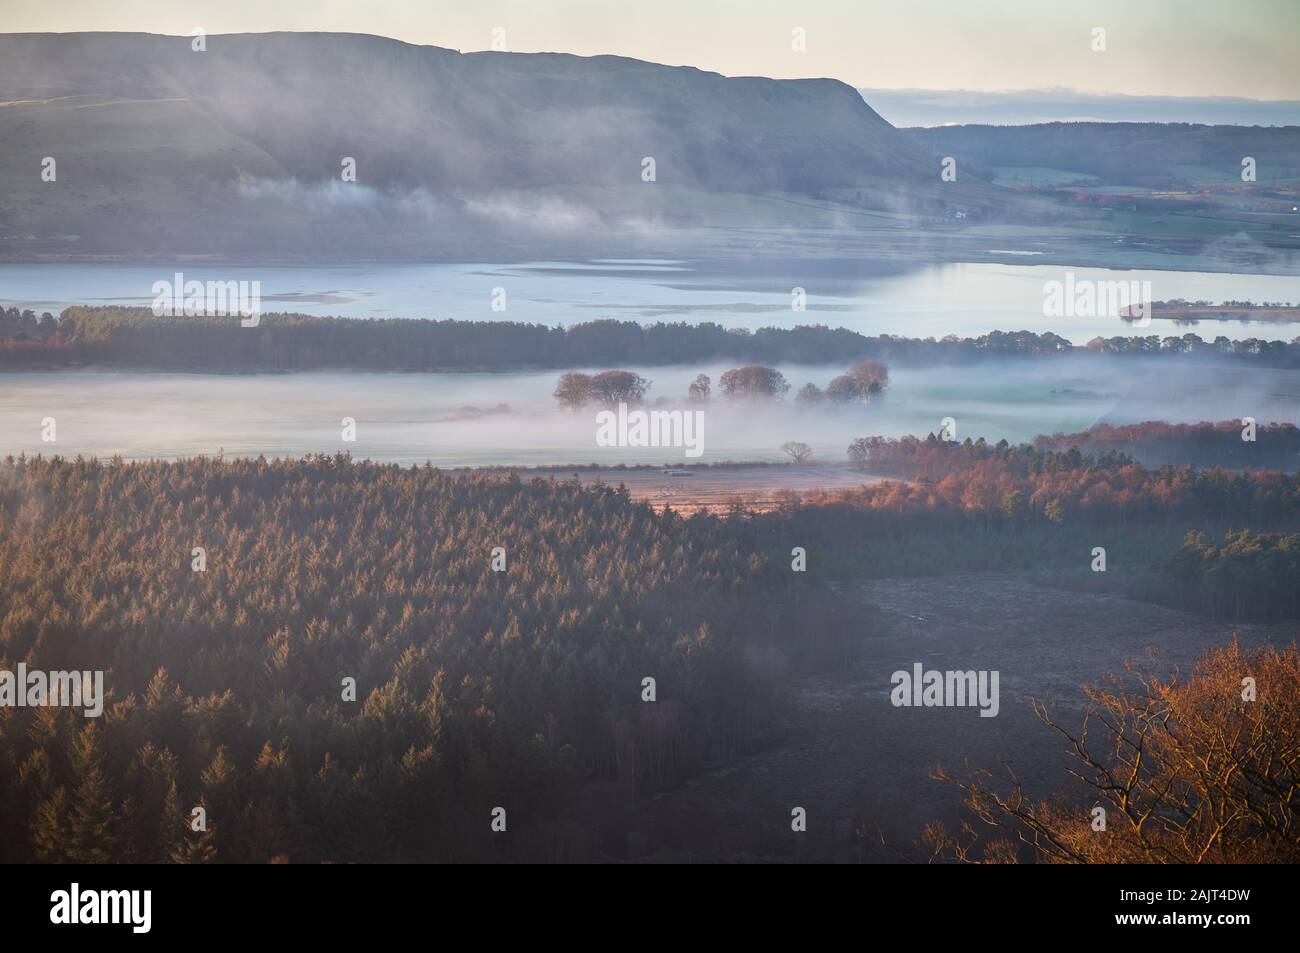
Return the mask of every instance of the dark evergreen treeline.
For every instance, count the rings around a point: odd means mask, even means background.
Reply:
[[[19,342],[26,341],[47,342],[54,336],[58,327],[58,320],[49,312],[42,312],[39,316],[30,309],[21,310],[16,307],[6,308],[0,307],[0,342],[12,341]]]
[[[774,653],[797,666],[836,651],[832,640],[863,626],[829,623],[835,600],[803,598],[801,577],[727,521],[655,512],[615,489],[384,466],[325,456],[300,461],[216,460],[140,463],[18,459],[0,465],[0,668],[14,671],[19,661],[44,670],[105,670],[110,697],[100,720],[67,708],[0,708],[0,861],[70,861],[574,859],[623,856],[632,797],[744,750],[774,709],[777,671],[752,664],[747,652]],[[204,806],[209,830],[196,834],[188,825],[193,807]],[[490,810],[507,808],[507,834],[490,832]],[[657,702],[642,701],[644,677],[657,679]],[[206,549],[206,570],[193,571],[194,546]],[[491,568],[495,546],[505,547],[506,570]],[[356,701],[345,700],[342,679],[356,678]]]
[[[850,462],[876,474],[906,477],[927,482],[935,482],[956,471],[970,471],[982,461],[993,461],[1001,474],[1011,474],[1019,478],[1053,472],[1099,469],[1109,470],[1134,464],[1132,457],[1112,449],[1097,453],[1084,453],[1072,444],[1068,450],[1057,450],[1040,443],[1012,445],[1004,439],[992,445],[982,437],[972,441],[969,437],[961,442],[942,440],[932,432],[924,439],[908,435],[901,438],[870,437],[854,440],[847,449]]]
[[[729,329],[714,323],[659,323],[644,325],[631,321],[597,320],[564,328],[502,321],[326,318],[289,314],[265,314],[257,327],[241,327],[239,317],[188,316],[158,317],[145,308],[75,307],[66,309],[56,324],[20,315],[0,326],[0,368],[84,363],[153,368],[222,371],[288,371],[335,367],[377,370],[502,369],[529,367],[640,366],[705,363],[719,358],[765,364],[835,364],[871,360],[903,364],[962,363],[992,358],[1088,353],[1131,355],[1187,355],[1216,359],[1243,359],[1279,366],[1300,366],[1300,344],[1253,339],[1233,342],[1222,336],[1209,343],[1194,335],[1097,339],[1080,349],[1053,332],[994,332],[975,338],[912,339],[890,335],[870,337],[844,328],[805,326],[793,328]]]
[[[1173,553],[1164,569],[1165,588],[1163,594],[1170,603],[1218,618],[1259,620],[1300,618],[1300,534],[1258,533],[1243,529],[1227,532],[1221,542],[1204,532],[1189,532],[1181,546]]]

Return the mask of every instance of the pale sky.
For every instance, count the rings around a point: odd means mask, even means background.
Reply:
[[[1088,92],[1181,96],[1237,96],[1261,99],[1300,99],[1300,0],[640,0],[101,0],[0,0],[0,32],[135,31],[188,35],[197,26],[211,34],[281,30],[361,32],[467,51],[491,49],[493,28],[504,28],[507,49],[522,52],[612,53],[673,65],[690,65],[731,75],[762,75],[780,78],[830,76],[858,87],[993,90],[1069,87]],[[1106,52],[1092,52],[1092,30],[1106,29]],[[793,29],[806,30],[806,51],[791,50]]]

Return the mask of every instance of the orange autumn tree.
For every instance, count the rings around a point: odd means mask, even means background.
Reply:
[[[1089,791],[1089,798],[1034,801],[1008,767],[1005,781],[983,770],[960,780],[939,769],[935,777],[960,787],[976,821],[994,832],[989,840],[969,821],[957,835],[931,824],[922,840],[933,857],[975,862],[1126,863],[1293,863],[1300,859],[1300,655],[1295,644],[1283,649],[1267,646],[1245,652],[1236,639],[1203,655],[1188,679],[1160,679],[1135,666],[1097,686],[1085,687],[1091,705],[1077,733],[1062,727],[1046,707],[1035,702],[1035,713],[1066,740],[1072,762],[1067,771]],[[1105,809],[1105,830],[1097,830],[1096,807]]]

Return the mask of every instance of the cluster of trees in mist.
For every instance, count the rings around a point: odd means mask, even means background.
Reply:
[[[609,370],[598,373],[566,372],[558,380],[553,395],[562,408],[576,410],[592,403],[611,408],[623,403],[634,405],[644,401],[651,382],[634,372],[626,370]],[[801,405],[811,405],[826,401],[841,404],[867,402],[884,392],[889,382],[888,370],[880,361],[868,360],[856,363],[844,374],[832,379],[825,392],[812,383],[805,384],[795,396]],[[719,392],[727,399],[751,400],[782,398],[792,386],[778,369],[757,364],[752,364],[724,371],[719,378]],[[688,386],[686,400],[696,404],[708,403],[713,392],[712,379],[707,375],[699,373]]]
[[[816,404],[825,401],[835,404],[847,404],[867,402],[884,393],[889,384],[888,368],[880,361],[869,359],[854,364],[847,372],[832,379],[824,392],[812,383],[805,384],[795,398],[804,404]]]
[[[608,370],[593,375],[577,372],[567,372],[560,377],[553,394],[560,406],[575,411],[591,403],[596,403],[608,408],[616,407],[620,403],[635,405],[643,401],[651,382],[634,372],[623,370]]]
[[[257,328],[241,328],[238,317],[200,316],[159,317],[143,308],[77,306],[66,309],[56,323],[23,318],[0,329],[0,367],[14,367],[74,363],[220,371],[301,370],[335,367],[382,370],[490,369],[626,365],[676,365],[730,359],[768,365],[779,363],[816,365],[871,360],[894,364],[958,364],[993,358],[1023,358],[1078,353],[1142,356],[1156,355],[1249,360],[1274,366],[1300,367],[1300,343],[1251,339],[1235,342],[1221,336],[1208,343],[1195,335],[1097,338],[1081,349],[1053,332],[993,332],[974,338],[913,339],[894,335],[867,336],[844,328],[801,326],[793,328],[729,329],[715,323],[701,324],[599,320],[561,327],[503,321],[331,318],[292,314],[264,314]]]
[[[19,458],[0,465],[0,669],[104,670],[109,697],[100,720],[66,707],[0,708],[0,861],[164,861],[577,859],[626,855],[627,815],[635,793],[680,780],[705,762],[742,753],[774,709],[780,666],[755,666],[747,651],[770,652],[801,666],[858,624],[829,625],[830,602],[802,598],[802,579],[726,521],[656,512],[616,489],[375,465],[339,456],[290,461],[200,459],[132,464]],[[507,808],[508,831],[492,833],[490,811]],[[194,806],[206,808],[207,832],[189,828]],[[657,679],[657,701],[643,701],[645,677]],[[342,679],[355,677],[356,701],[344,699]],[[194,571],[194,547],[205,549],[204,571]],[[492,568],[496,546],[504,547],[504,572]]]

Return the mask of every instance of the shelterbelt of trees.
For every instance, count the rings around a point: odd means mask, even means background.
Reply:
[[[68,307],[57,320],[11,309],[0,314],[0,368],[87,363],[167,369],[226,371],[287,371],[337,367],[380,370],[559,368],[623,365],[677,365],[731,358],[755,363],[840,364],[870,359],[899,364],[964,363],[988,358],[1035,357],[1075,353],[1202,358],[1206,360],[1245,360],[1271,366],[1300,367],[1300,343],[1254,339],[1206,341],[1195,335],[1097,338],[1082,348],[1051,332],[994,332],[974,338],[913,339],[890,335],[868,336],[846,329],[812,325],[792,328],[729,329],[715,323],[655,323],[597,320],[563,328],[504,321],[327,318],[293,314],[264,314],[257,327],[242,327],[238,316],[155,316],[148,308]]]
[[[1291,423],[1245,424],[1239,419],[1213,423],[1175,424],[1153,421],[1117,426],[1102,423],[1079,433],[1035,437],[1033,444],[1011,446],[1004,440],[991,444],[982,439],[959,442],[943,441],[933,434],[924,439],[910,436],[892,440],[881,437],[858,438],[848,448],[849,462],[877,474],[915,477],[932,480],[986,458],[1015,460],[1031,471],[1064,466],[1075,468],[1086,459],[1099,468],[1153,459],[1169,463],[1211,466],[1295,469],[1300,462],[1300,429]]]
[[[1035,446],[1056,450],[1076,448],[1086,452],[1102,452],[1110,450],[1126,450],[1146,460],[1210,465],[1295,468],[1300,464],[1300,428],[1290,423],[1269,423],[1250,426],[1239,419],[1191,424],[1175,424],[1153,421],[1123,425],[1097,424],[1084,432],[1036,437]]]
[[[598,840],[608,818],[622,816],[637,792],[682,779],[705,762],[742,753],[772,711],[781,667],[820,663],[863,624],[829,621],[828,613],[864,611],[825,597],[803,598],[804,576],[789,572],[789,555],[764,551],[726,521],[658,513],[615,489],[510,477],[449,476],[431,468],[398,468],[323,456],[298,461],[228,460],[134,463],[12,458],[0,465],[0,670],[106,671],[107,706],[100,719],[63,707],[0,707],[0,861],[165,861],[573,859],[620,856],[628,844]],[[491,832],[491,810],[506,808],[507,832]],[[191,830],[192,810],[205,809],[207,831]],[[645,701],[646,678],[655,678],[655,704]],[[355,701],[345,698],[346,678],[355,679]]]
[[[1052,450],[1040,444],[989,444],[984,441],[944,442],[932,435],[927,438],[861,438],[849,446],[850,459],[877,473],[901,478],[852,489],[787,496],[781,530],[858,571],[879,575],[917,575],[995,569],[1048,569],[1071,565],[1095,587],[1228,619],[1300,618],[1300,564],[1295,560],[1300,524],[1300,473],[1277,470],[1163,465],[1147,469],[1120,451]],[[1094,546],[1108,545],[1120,559],[1109,586],[1087,570]],[[1223,543],[1214,543],[1208,529],[1225,534]],[[859,541],[872,538],[878,546],[864,549]]]
[[[993,520],[1065,522],[1070,519],[1099,519],[1120,523],[1160,522],[1187,515],[1239,518],[1257,524],[1293,517],[1300,509],[1300,474],[1274,470],[1234,470],[1167,465],[1148,470],[1116,450],[1087,455],[1076,448],[1060,452],[1026,444],[940,441],[932,435],[927,440],[870,438],[855,442],[849,456],[864,460],[871,471],[907,478],[836,491],[805,494],[799,501],[808,509],[827,508],[914,516],[921,521],[963,520],[985,522]]]

